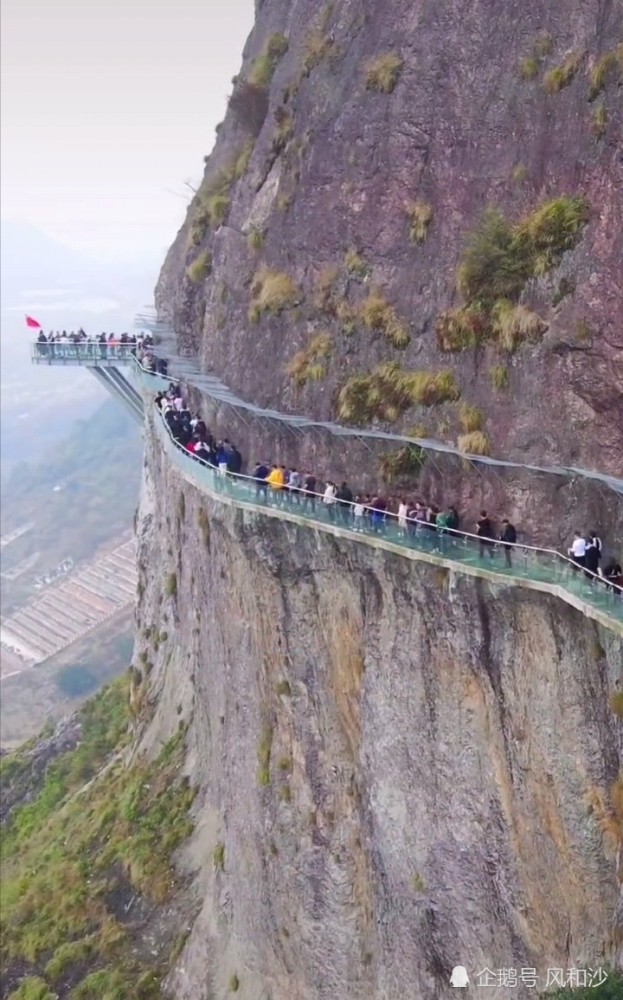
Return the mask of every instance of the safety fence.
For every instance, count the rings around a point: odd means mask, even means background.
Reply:
[[[368,506],[366,517],[355,516],[356,503],[326,502],[323,494],[300,490],[274,489],[264,482],[245,475],[223,474],[201,458],[189,452],[175,440],[161,413],[154,407],[158,434],[174,464],[199,487],[218,497],[226,497],[234,504],[259,510],[266,515],[290,519],[327,529],[337,529],[360,543],[372,539],[377,546],[389,545],[425,555],[457,569],[485,570],[500,577],[501,581],[520,585],[529,581],[542,585],[543,590],[551,589],[574,605],[600,612],[615,623],[623,623],[623,589],[584,569],[556,550],[518,544],[494,543],[484,544],[481,538],[464,531],[439,531],[413,521],[401,522],[394,512],[376,512]],[[149,372],[137,365],[141,387],[149,393],[165,390],[173,379]]]
[[[36,342],[32,344],[31,360],[38,363],[57,363],[62,362],[87,363],[97,361],[102,361],[120,363],[130,363],[135,359],[131,351],[136,350],[136,343],[102,342],[95,339],[78,342]]]

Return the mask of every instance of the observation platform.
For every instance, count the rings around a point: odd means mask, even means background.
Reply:
[[[512,567],[506,567],[503,550],[497,545],[493,558],[479,556],[479,539],[465,532],[441,539],[433,532],[413,535],[402,530],[394,516],[390,516],[380,532],[365,522],[357,531],[351,518],[342,518],[338,509],[329,511],[319,495],[313,508],[280,498],[278,503],[269,489],[267,501],[258,494],[256,480],[246,476],[223,476],[205,461],[190,454],[174,440],[164,419],[154,407],[154,425],[162,446],[184,479],[219,502],[251,510],[258,514],[316,529],[353,542],[392,552],[403,557],[428,563],[484,579],[503,586],[517,586],[550,594],[562,600],[593,620],[623,636],[623,589],[608,583],[598,576],[584,574],[567,558],[554,550],[518,544],[512,547]],[[101,345],[97,343],[84,343],[79,345],[33,344],[33,362],[41,364],[80,364],[95,370],[108,370],[110,375],[117,366],[132,365],[137,383],[148,401],[157,392],[167,390],[171,383],[185,378],[181,371],[174,377],[146,371],[132,353],[132,345]],[[105,385],[118,399],[121,390],[119,383],[113,380]],[[142,397],[128,381],[122,380],[140,400],[141,420],[144,412]],[[219,380],[205,379],[215,383],[215,396]]]

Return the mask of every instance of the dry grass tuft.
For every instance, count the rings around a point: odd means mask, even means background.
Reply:
[[[337,306],[334,295],[335,289],[335,285],[339,276],[339,271],[337,267],[333,266],[326,266],[320,272],[316,280],[314,288],[314,307],[320,311],[335,315],[337,310]]]
[[[319,31],[314,31],[306,39],[304,50],[303,71],[304,76],[309,76],[312,70],[322,62],[330,53],[334,44],[330,37]]]
[[[395,53],[385,53],[370,61],[366,68],[366,89],[372,89],[387,94],[391,93],[395,88],[404,66],[404,60]]]
[[[410,444],[398,449],[387,453],[381,458],[380,465],[381,476],[386,484],[391,485],[400,479],[413,477],[419,473],[426,460],[426,452],[420,446]]]
[[[573,52],[566,58],[562,64],[546,73],[543,81],[546,91],[551,95],[558,93],[572,82],[579,70],[583,59],[583,53],[579,52]]]
[[[490,442],[488,436],[483,432],[479,430],[459,435],[457,442],[457,446],[461,452],[470,455],[475,455],[486,456],[490,455]]]
[[[484,415],[480,409],[464,402],[459,409],[459,420],[463,432],[467,434],[482,430],[485,420]]]
[[[212,255],[208,250],[204,250],[187,268],[187,277],[194,283],[201,283],[210,274],[212,266]]]
[[[608,113],[606,108],[602,103],[592,111],[591,118],[591,129],[596,138],[601,139],[606,131],[608,120]]]
[[[363,425],[377,419],[389,424],[394,423],[409,409],[415,405],[430,407],[447,402],[456,402],[460,397],[460,391],[450,371],[429,372],[407,372],[396,362],[384,362],[368,373],[352,376],[341,389],[338,398],[338,412],[340,419],[358,425]]]
[[[500,391],[508,388],[509,382],[509,375],[508,370],[505,366],[499,365],[495,365],[489,371],[489,375],[492,386],[497,390]]]
[[[441,351],[448,353],[456,353],[477,347],[483,343],[490,337],[491,329],[490,323],[484,311],[477,306],[469,306],[445,311],[438,317],[436,327],[437,342]]]
[[[533,81],[538,76],[540,67],[539,61],[535,56],[531,55],[523,58],[520,60],[519,67],[520,76],[524,81],[529,82]]]
[[[589,100],[592,101],[605,89],[609,82],[615,82],[623,79],[623,42],[614,49],[606,53],[599,58],[595,64],[590,74],[590,79]]]
[[[492,317],[493,331],[501,347],[508,352],[513,352],[525,342],[538,342],[547,329],[548,325],[543,319],[534,312],[521,305],[514,305],[510,301],[502,299],[497,301],[493,306]]]
[[[276,315],[295,304],[298,296],[298,290],[295,282],[287,273],[261,268],[255,276],[252,286],[252,298],[249,315],[252,321],[256,321],[265,313]]]
[[[277,33],[270,36],[261,54],[253,60],[248,77],[248,82],[257,87],[268,87],[271,81],[279,61],[288,50],[288,39],[281,33]]]
[[[410,222],[410,226],[409,237],[412,243],[417,245],[423,243],[427,236],[429,227],[433,217],[433,209],[428,203],[420,201],[416,201],[407,206],[406,212]]]
[[[614,691],[610,697],[610,706],[612,711],[618,718],[623,719],[623,691]]]
[[[298,386],[303,386],[310,382],[322,381],[327,375],[327,365],[333,351],[333,344],[331,336],[327,331],[315,335],[306,349],[298,352],[286,366],[285,371],[288,376],[292,378]]]
[[[344,263],[349,274],[355,277],[363,280],[370,276],[372,268],[355,249],[351,249],[345,254]]]
[[[394,347],[404,349],[410,341],[410,336],[406,325],[401,321],[393,307],[377,292],[373,291],[361,304],[358,311],[359,316],[363,324],[368,330],[381,332]]]
[[[250,249],[258,253],[263,247],[265,239],[265,231],[261,228],[257,227],[253,227],[249,232],[247,236],[247,244]]]

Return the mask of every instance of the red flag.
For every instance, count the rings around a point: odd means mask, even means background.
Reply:
[[[30,316],[26,315],[26,323],[27,327],[32,328],[41,329],[41,324],[35,319]]]

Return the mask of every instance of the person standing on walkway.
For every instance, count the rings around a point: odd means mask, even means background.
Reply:
[[[571,546],[568,550],[568,555],[577,567],[584,567],[585,565],[586,541],[582,534],[576,530]]]
[[[481,510],[479,518],[476,525],[479,542],[479,558],[484,558],[485,551],[489,554],[490,558],[494,559],[494,535],[492,523],[485,510]]]
[[[331,522],[335,521],[336,488],[336,484],[331,481],[327,481],[323,496],[323,503],[325,506],[328,518]]]
[[[352,514],[353,494],[346,482],[343,482],[336,493],[336,497],[339,507],[341,518],[345,526],[349,526],[352,518]]]
[[[437,539],[438,549],[440,553],[445,554],[447,549],[448,537],[448,530],[451,516],[449,510],[444,511],[440,511],[436,516]]]
[[[272,496],[279,505],[285,484],[285,470],[283,466],[276,466],[275,464],[272,468],[267,478],[267,481],[271,488]]]
[[[404,498],[400,498],[398,506],[398,524],[399,530],[402,535],[406,535],[408,530],[408,523],[409,511],[408,504],[406,503]]]
[[[585,551],[585,569],[592,574],[598,575],[600,561],[602,554],[602,544],[601,540],[594,531],[591,531],[586,542]]]
[[[310,509],[312,514],[315,514],[316,504],[316,496],[317,480],[315,475],[310,472],[306,472],[304,479],[304,495],[303,508],[305,512]]]
[[[267,500],[267,494],[268,488],[266,480],[269,475],[269,470],[265,463],[259,462],[256,465],[253,475],[256,483],[256,498],[262,498],[265,503]]]
[[[506,565],[508,568],[512,568],[511,546],[516,544],[517,538],[516,530],[512,523],[507,519],[502,520],[502,532],[500,536],[500,540],[503,544]]]

